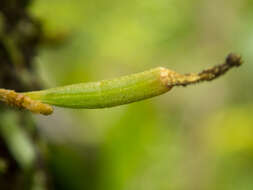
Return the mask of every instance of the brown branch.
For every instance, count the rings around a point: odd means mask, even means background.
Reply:
[[[0,89],[0,101],[2,101],[11,106],[13,106],[21,109],[25,109],[29,110],[34,113],[40,113],[38,114],[48,115],[52,114],[53,110],[53,109],[50,105],[44,104],[39,101],[33,100],[30,98],[20,93],[18,93],[12,90]]]

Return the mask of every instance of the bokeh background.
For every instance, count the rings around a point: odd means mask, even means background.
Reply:
[[[253,104],[252,100],[253,48],[253,0],[130,0],[126,1],[104,0],[35,0],[29,9],[32,14],[41,21],[46,35],[45,40],[36,59],[37,72],[46,88],[75,83],[107,79],[142,71],[159,66],[163,66],[182,73],[195,72],[222,62],[228,53],[235,52],[242,55],[245,63],[240,69],[235,69],[219,79],[214,81],[184,88],[175,88],[167,94],[144,101],[109,109],[85,110],[76,110],[57,108],[51,117],[35,116],[38,123],[40,132],[49,145],[48,155],[49,165],[49,172],[57,189],[84,190],[191,190],[248,190],[253,189]]]

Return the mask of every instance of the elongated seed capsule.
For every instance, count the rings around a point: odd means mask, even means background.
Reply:
[[[77,84],[38,91],[22,93],[18,93],[12,90],[0,89],[0,100],[10,105],[20,108],[29,110],[35,113],[40,113],[46,115],[53,113],[53,108],[49,105],[54,105],[62,107],[79,108],[100,108],[111,107],[138,101],[157,96],[169,91],[173,86],[185,86],[204,81],[210,81],[226,73],[231,68],[240,66],[243,63],[239,55],[231,53],[227,57],[225,63],[213,67],[196,74],[195,73],[181,74],[171,70],[161,67],[160,67],[143,72],[109,80],[105,80],[98,82],[93,82]]]
[[[203,81],[210,81],[220,76],[226,72],[231,68],[242,64],[241,57],[235,54],[229,54],[224,64],[218,65],[203,71],[197,74],[180,74],[174,71],[161,67],[156,68],[136,74],[133,74],[110,80],[105,80],[98,82],[93,82],[77,84],[38,91],[24,93],[24,95],[34,100],[37,100],[47,104],[64,107],[77,108],[100,108],[111,107],[138,101],[157,96],[169,91],[174,86],[184,86]]]
[[[168,76],[170,71],[162,67],[158,67],[144,72],[121,77],[116,79],[105,80],[98,82],[93,82],[77,84],[61,87],[54,88],[46,90],[24,93],[24,95],[29,97],[34,100],[38,100],[44,103],[63,107],[78,108],[98,108],[111,107],[115,106],[129,103],[153,97],[164,93],[170,90],[173,87],[168,85],[169,80]]]

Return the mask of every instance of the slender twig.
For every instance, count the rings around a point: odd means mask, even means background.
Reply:
[[[50,106],[46,104],[41,103],[40,101],[33,100],[30,98],[26,96],[16,92],[12,90],[0,89],[0,101],[2,101],[11,106],[13,106],[21,109],[25,109],[29,110],[34,113],[40,113],[38,114],[48,115],[52,113],[53,112],[53,108]]]
[[[241,58],[242,57],[238,55],[233,53],[230,53],[227,57],[224,64],[218,65],[217,65],[211,68],[204,70],[201,72],[196,74],[194,73],[190,73],[182,75],[175,72],[174,73],[172,72],[170,76],[169,85],[174,86],[186,86],[197,83],[205,81],[210,81],[215,79],[224,74],[230,69],[234,67],[239,67],[243,62]]]

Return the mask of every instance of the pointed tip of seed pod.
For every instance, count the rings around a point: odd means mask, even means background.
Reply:
[[[227,57],[226,59],[226,63],[232,66],[237,66],[237,67],[243,64],[243,63],[242,59],[240,55],[234,53],[230,53]]]

